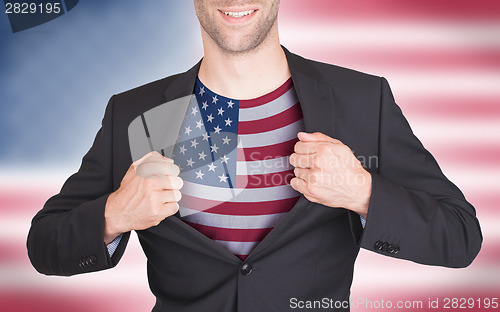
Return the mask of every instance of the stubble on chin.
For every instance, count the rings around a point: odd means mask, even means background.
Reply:
[[[279,6],[279,2],[274,4],[270,14],[263,20],[253,26],[253,29],[248,30],[246,29],[240,31],[248,34],[236,34],[234,39],[228,34],[224,34],[222,30],[217,26],[216,17],[210,15],[205,7],[200,3],[197,7],[197,13],[200,24],[203,30],[211,39],[224,53],[231,54],[237,54],[254,52],[259,49],[270,35],[272,27],[277,27],[277,18]],[[239,31],[236,26],[231,30],[235,33]]]

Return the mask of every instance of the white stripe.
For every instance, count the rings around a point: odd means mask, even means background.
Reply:
[[[272,101],[262,105],[256,107],[246,108],[239,108],[239,121],[250,121],[262,119],[273,116],[282,112],[292,107],[299,101],[294,88],[292,88],[278,98]]]
[[[297,133],[304,130],[304,126],[303,119],[295,122],[294,123],[281,128],[270,131],[255,134],[251,134],[239,135],[240,142],[243,148],[251,148],[256,147],[267,146],[282,143],[290,140],[296,138]]]
[[[466,148],[469,141],[474,146],[481,144],[487,146],[496,145],[500,145],[500,120],[483,120],[479,119],[473,120],[458,119],[434,118],[430,117],[425,119],[419,118],[412,119],[411,116],[407,116],[415,134],[424,144],[428,143],[433,145],[440,144],[462,146]]]
[[[475,192],[482,194],[488,193],[497,195],[500,189],[499,184],[500,168],[489,167],[485,166],[475,166],[472,164],[469,166],[465,165],[459,166],[453,165],[449,165],[444,161],[439,163],[442,170],[448,179],[458,186],[466,196]]]
[[[249,216],[245,215],[226,215],[203,212],[196,211],[185,207],[180,207],[180,211],[181,215],[187,214],[181,218],[185,221],[197,224],[221,228],[234,229],[262,229],[274,227],[288,212],[265,215],[253,215]]]
[[[289,170],[293,170],[294,168],[289,162],[289,156],[263,160],[255,161],[237,161],[237,175],[253,175],[273,173],[277,172],[281,172]]]
[[[459,97],[462,96],[477,96],[480,98],[488,97],[500,97],[499,76],[498,71],[478,70],[461,70],[453,71],[431,70],[425,70],[421,69],[420,71],[400,70],[384,70],[383,74],[388,80],[397,102],[400,94],[406,96],[421,97],[423,93],[426,98],[433,96],[440,96],[447,94]]]
[[[285,21],[280,25],[280,37],[283,43],[291,50],[300,50],[304,47],[313,46],[317,49],[339,49],[347,47],[351,49],[364,49],[368,47],[375,50],[400,49],[404,47],[410,50],[414,47],[418,50],[426,49],[433,51],[444,49],[482,49],[486,48],[495,49],[500,47],[500,40],[497,40],[500,32],[500,23],[496,22],[482,23],[476,22],[472,23],[413,23],[409,22],[401,23],[363,23],[329,22],[323,20],[319,22],[297,23],[288,23],[284,25]]]
[[[181,190],[181,194],[204,199],[225,202],[259,202],[286,199],[297,196],[298,193],[289,186],[291,185],[283,185],[265,188],[257,188],[253,189],[237,188],[230,189],[198,184],[187,181],[184,181],[184,185]]]
[[[73,167],[68,166],[59,168],[52,166],[39,164],[38,166],[25,166],[11,167],[4,165],[0,167],[0,187],[5,190],[10,188],[14,189],[25,190],[27,187],[27,182],[28,180],[31,186],[35,186],[37,190],[51,190],[47,193],[53,195],[60,191],[61,187],[68,178],[70,176],[75,173],[78,168],[77,166]]]
[[[239,242],[229,241],[213,240],[218,243],[236,255],[249,255],[250,253],[256,246],[259,242]]]

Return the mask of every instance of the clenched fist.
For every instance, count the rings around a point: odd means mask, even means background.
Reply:
[[[120,234],[133,230],[143,230],[158,225],[161,221],[177,212],[179,208],[178,202],[181,198],[180,188],[184,185],[182,179],[178,176],[179,172],[179,167],[174,164],[172,160],[165,157],[156,152],[151,152],[132,164],[129,168],[121,182],[119,189],[112,193],[108,198],[105,208],[105,224],[104,241],[107,244],[114,240]]]
[[[349,147],[345,145],[340,141],[318,132],[314,133],[299,132],[298,136],[299,140],[294,147],[294,152],[290,157],[290,163],[295,167],[294,172],[295,176],[290,183],[293,188],[304,195],[310,201],[333,207],[342,207],[354,211],[366,219],[371,192],[372,181],[370,173],[364,169]]]

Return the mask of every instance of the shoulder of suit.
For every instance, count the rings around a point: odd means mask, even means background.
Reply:
[[[293,56],[303,69],[307,72],[312,73],[320,77],[323,81],[334,84],[343,83],[366,83],[370,84],[374,83],[379,85],[380,83],[381,77],[379,76],[344,67],[305,58],[294,53]]]
[[[163,93],[170,83],[177,77],[183,73],[173,75],[154,81],[148,83],[120,93],[114,95],[118,98],[122,97],[129,98],[137,98],[135,97],[143,98],[149,96],[155,96],[157,95],[163,97]]]

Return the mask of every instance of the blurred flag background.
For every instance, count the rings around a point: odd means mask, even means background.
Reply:
[[[134,234],[121,263],[112,270],[71,277],[49,277],[38,274],[31,266],[26,253],[25,242],[31,219],[48,197],[58,192],[66,178],[78,169],[81,158],[90,146],[99,127],[106,103],[111,95],[189,68],[202,56],[201,40],[192,1],[110,1],[81,1],[71,12],[40,26],[13,34],[6,13],[0,12],[0,311],[26,312],[99,311],[116,312],[149,311],[155,303],[146,280],[146,260]],[[292,51],[306,57],[386,77],[398,102],[416,134],[437,159],[446,175],[461,188],[470,202],[476,207],[484,235],[483,247],[476,261],[464,270],[430,267],[393,259],[362,250],[357,261],[351,298],[353,311],[392,310],[416,311],[429,309],[429,302],[438,302],[441,309],[448,300],[451,310],[454,297],[470,311],[493,311],[487,300],[500,296],[500,182],[500,2],[496,0],[427,0],[411,1],[389,0],[283,0],[281,4],[280,25],[282,43]]]

